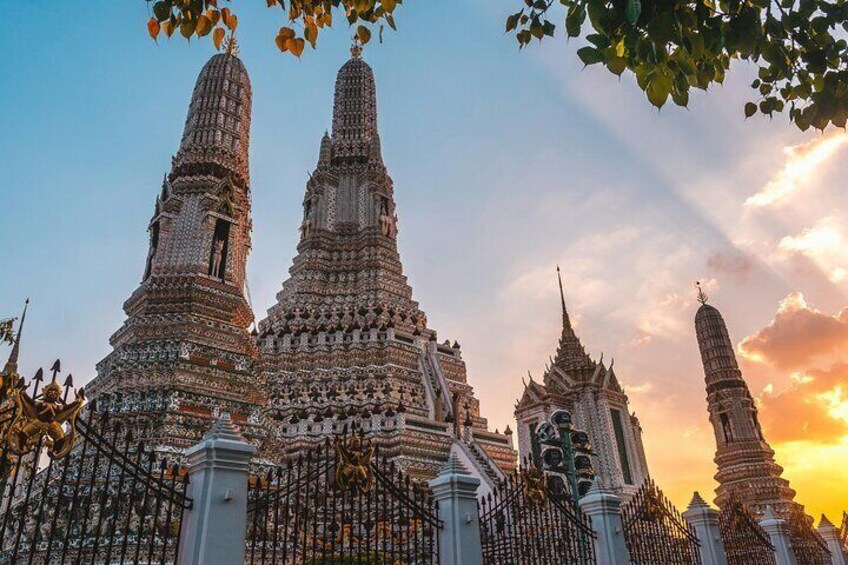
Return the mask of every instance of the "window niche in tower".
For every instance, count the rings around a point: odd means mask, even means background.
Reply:
[[[215,228],[212,240],[208,273],[212,277],[223,280],[225,278],[227,263],[230,226],[230,222],[219,218],[216,222]]]
[[[531,443],[531,451],[532,461],[539,467],[541,460],[541,446],[538,437],[536,433],[537,427],[537,423],[533,422],[528,425],[528,431]]]
[[[157,221],[151,225],[150,232],[150,242],[148,255],[143,279],[146,280],[151,275],[152,271],[153,261],[158,248],[159,238],[159,222]]]
[[[618,454],[625,484],[629,485],[633,485],[633,478],[625,439],[624,428],[621,412],[612,408],[610,412]]]
[[[764,434],[763,436],[762,429],[758,417],[757,412],[753,410],[752,415],[752,419],[754,428],[760,441],[765,441]]]
[[[720,420],[724,437],[725,443],[729,443],[733,442],[733,432],[729,417],[725,411],[720,414]]]

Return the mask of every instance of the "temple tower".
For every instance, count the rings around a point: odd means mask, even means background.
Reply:
[[[152,427],[151,439],[176,449],[196,443],[222,410],[228,412],[245,427],[248,435],[259,433],[253,417],[255,409],[263,400],[255,362],[259,352],[248,330],[254,318],[245,295],[245,268],[251,245],[250,195],[248,157],[252,86],[242,61],[231,50],[213,56],[202,69],[194,90],[180,146],[155,202],[154,212],[148,226],[149,248],[140,285],[123,306],[128,319],[110,340],[113,351],[97,365],[98,375],[87,390],[97,398],[99,407],[129,417],[146,419]]]
[[[523,459],[539,453],[534,432],[541,422],[549,417],[554,410],[563,409],[570,412],[575,426],[588,432],[596,454],[595,470],[603,485],[626,499],[637,491],[649,474],[642,439],[642,430],[636,415],[630,413],[627,396],[620,385],[612,364],[607,368],[602,359],[596,362],[589,356],[573,328],[566,306],[560,273],[557,267],[562,315],[562,330],[556,355],[547,366],[541,383],[535,381],[531,376],[515,409],[520,454]]]
[[[740,371],[726,325],[718,309],[708,304],[706,295],[699,289],[699,300],[702,304],[695,315],[695,327],[705,375],[709,418],[714,430],[717,448],[715,458],[718,471],[715,476],[718,485],[715,503],[722,508],[732,493],[756,516],[761,516],[768,505],[781,517],[787,518],[804,509],[794,501],[795,492],[781,476],[783,470],[775,461],[774,453],[764,437],[759,423],[757,406]]]
[[[306,184],[298,253],[275,302],[259,325],[263,368],[268,380],[269,399],[267,418],[276,421],[274,440],[280,453],[292,454],[352,425],[365,430],[402,467],[420,477],[434,477],[453,451],[491,483],[500,479],[503,471],[514,468],[516,459],[509,435],[489,431],[467,377],[458,342],[439,344],[405,277],[397,247],[397,220],[393,183],[383,162],[377,123],[376,86],[373,71],[363,59],[358,44],[337,75],[331,134],[326,132],[321,141],[317,167]]]

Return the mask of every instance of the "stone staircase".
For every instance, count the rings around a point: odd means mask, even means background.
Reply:
[[[475,439],[468,434],[460,444],[464,447],[467,454],[481,473],[490,481],[491,485],[496,485],[506,478],[504,474],[491,459]]]

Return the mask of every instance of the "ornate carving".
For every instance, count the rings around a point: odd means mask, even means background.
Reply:
[[[12,395],[16,408],[15,416],[5,435],[5,444],[9,452],[19,457],[34,451],[41,441],[46,441],[48,455],[52,459],[59,459],[66,456],[72,448],[76,433],[76,421],[85,401],[84,389],[77,389],[74,402],[68,403],[61,399],[62,387],[54,380],[43,388],[42,393],[34,399],[30,397],[22,386],[13,387]]]
[[[538,506],[544,507],[547,503],[547,497],[544,474],[532,463],[529,468],[521,467],[521,473],[524,479],[524,496],[526,501],[531,508]]]
[[[336,439],[335,446],[336,455],[335,482],[336,488],[343,492],[351,492],[356,493],[368,491],[371,487],[372,479],[369,465],[374,455],[375,450],[370,440],[365,440],[362,434],[352,433],[349,437]]]
[[[13,325],[16,318],[10,318],[8,319],[0,320],[0,344],[5,343],[10,344],[14,343],[14,337]]]

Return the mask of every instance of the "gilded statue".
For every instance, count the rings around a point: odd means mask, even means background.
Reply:
[[[531,465],[529,469],[522,468],[521,472],[523,476],[525,486],[524,491],[525,499],[530,507],[540,506],[543,507],[547,504],[547,500],[544,474],[537,469],[535,465]]]
[[[15,386],[12,390],[12,396],[16,406],[15,416],[6,434],[6,446],[12,454],[19,456],[32,452],[42,439],[46,441],[47,453],[51,459],[60,459],[68,454],[72,448],[76,435],[76,421],[85,401],[84,389],[77,389],[74,402],[67,403],[61,399],[62,387],[54,380],[43,388],[42,393],[34,399],[29,396],[24,387]]]
[[[652,488],[646,492],[646,494],[643,508],[639,516],[643,521],[655,522],[663,519],[665,512],[663,505],[658,493]]]
[[[375,450],[373,444],[354,432],[346,441],[341,438],[336,438],[335,447],[337,458],[335,472],[335,480],[337,488],[343,492],[351,491],[355,493],[367,491],[371,487],[372,478],[369,468],[369,464],[374,455]]]
[[[0,320],[0,344],[5,343],[10,344],[10,345],[14,343],[14,335],[13,326],[15,319],[13,318],[6,319]]]

